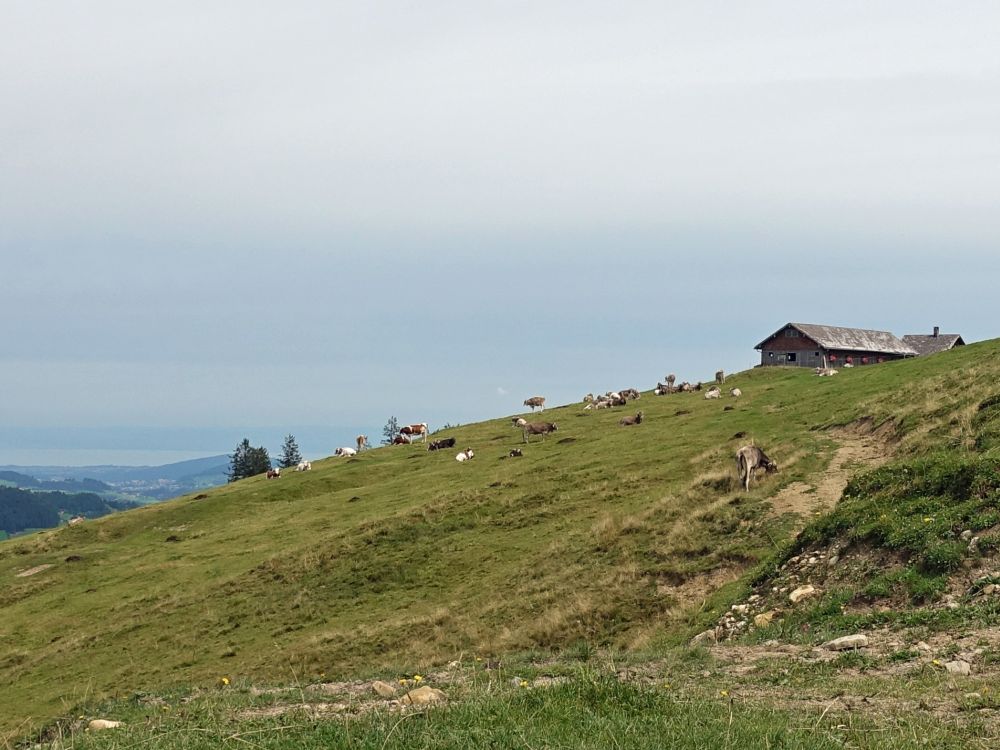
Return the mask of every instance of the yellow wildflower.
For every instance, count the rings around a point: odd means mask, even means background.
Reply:
[[[422,682],[423,678],[420,674],[415,674],[412,680],[416,683]]]
[[[933,518],[931,517],[924,517],[923,520],[924,523],[929,523],[933,521]]]
[[[729,691],[725,690],[720,690],[720,696],[723,697],[728,697],[729,695]]]

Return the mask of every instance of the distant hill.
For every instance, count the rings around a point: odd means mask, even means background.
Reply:
[[[0,482],[9,483],[13,486],[25,489],[32,489],[50,491],[73,492],[114,493],[115,489],[110,485],[95,479],[69,479],[41,480],[36,477],[14,471],[0,471]]]
[[[0,488],[0,529],[8,534],[14,534],[30,529],[39,529],[55,527],[71,516],[83,516],[89,518],[97,518],[118,511],[139,507],[134,503],[106,499],[95,493],[68,493],[53,491],[34,491],[5,486]]]
[[[118,466],[110,465],[75,467],[61,466],[0,466],[0,484],[8,483],[21,488],[73,492],[94,492],[110,498],[122,498],[145,502],[169,499],[192,491],[225,484],[228,479],[229,455],[221,455],[156,466]]]

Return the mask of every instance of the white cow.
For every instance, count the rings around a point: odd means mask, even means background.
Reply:
[[[464,462],[470,460],[475,456],[474,452],[470,447],[465,450],[460,452],[456,456],[456,460],[460,462]]]
[[[351,457],[357,455],[357,450],[353,448],[349,447],[342,447],[335,450],[334,455],[339,456],[344,456]]]
[[[307,471],[311,470],[311,463],[307,461],[300,461],[296,467],[296,471]]]
[[[730,392],[731,396],[735,398],[738,398],[742,396],[742,391],[738,388],[732,388]]]
[[[707,399],[717,399],[721,397],[721,389],[717,386],[713,386],[706,392],[704,398]]]

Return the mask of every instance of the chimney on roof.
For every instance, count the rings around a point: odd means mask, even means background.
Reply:
[[[936,338],[939,336],[939,326],[934,326],[933,331],[933,337]]]

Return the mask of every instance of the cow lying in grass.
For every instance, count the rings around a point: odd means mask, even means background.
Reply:
[[[456,456],[456,460],[460,462],[464,462],[473,459],[475,454],[471,448],[468,448],[463,451],[459,452]]]
[[[347,447],[342,447],[338,448],[334,451],[334,456],[345,456],[349,457],[357,455],[357,450],[353,448]]]
[[[446,448],[453,448],[457,440],[453,437],[443,438],[435,441],[431,441],[428,447],[428,451],[434,451]]]
[[[639,411],[635,416],[627,416],[618,421],[621,426],[629,426],[641,424],[643,419],[643,412]]]

